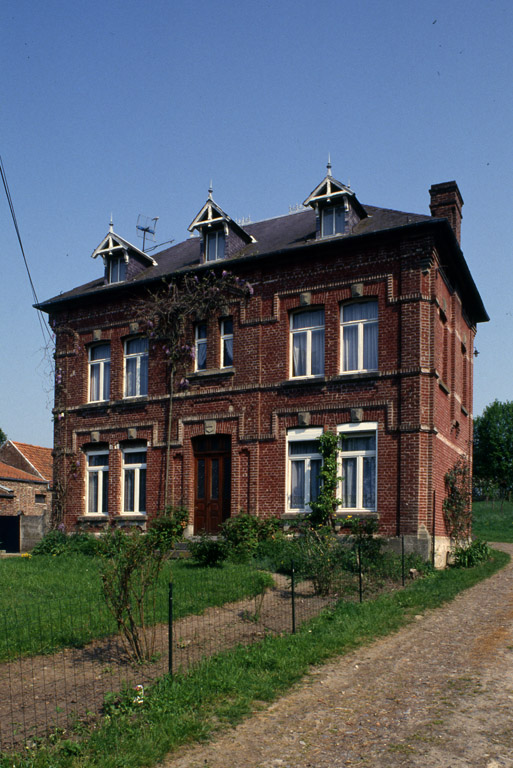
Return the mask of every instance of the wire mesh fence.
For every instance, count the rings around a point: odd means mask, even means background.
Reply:
[[[174,578],[169,591],[160,589],[152,601],[153,614],[144,630],[152,635],[153,658],[145,664],[134,664],[130,658],[126,644],[100,595],[90,596],[88,600],[47,600],[28,609],[13,606],[3,611],[0,623],[0,748],[5,751],[15,749],[56,732],[64,733],[101,715],[107,695],[146,685],[165,674],[185,672],[205,658],[241,643],[247,644],[260,641],[267,636],[291,632],[338,599],[339,595],[319,596],[309,581],[295,583],[293,578],[267,573],[248,566],[232,565],[221,568],[199,569],[189,565],[191,578],[187,578],[187,567],[183,563],[175,567],[181,569],[180,578]]]

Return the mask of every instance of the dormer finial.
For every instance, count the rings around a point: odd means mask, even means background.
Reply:
[[[332,176],[332,172],[331,171],[332,167],[330,153],[328,155],[327,171],[327,175],[331,177]]]
[[[210,181],[210,185],[208,191],[208,199],[212,199],[213,190],[213,186],[212,179]]]
[[[109,227],[109,232],[113,232],[113,215],[111,212]]]

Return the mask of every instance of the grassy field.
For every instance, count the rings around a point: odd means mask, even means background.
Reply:
[[[94,639],[116,632],[116,626],[106,608],[102,595],[98,559],[77,554],[57,557],[45,555],[29,558],[10,558],[0,560],[0,661],[26,654],[48,653],[61,647],[80,647]],[[271,583],[271,576],[234,564],[225,564],[222,570],[200,568],[184,561],[172,561],[165,565],[156,588],[156,609],[155,622],[168,622],[168,585],[172,579],[175,600],[174,618],[201,613],[209,606],[222,604],[258,594],[264,585]]]
[[[513,542],[513,502],[504,501],[502,507],[500,502],[495,502],[492,506],[492,502],[473,502],[473,536],[483,539],[489,542]]]
[[[147,693],[143,707],[133,703],[133,693],[114,706],[103,724],[78,740],[69,738],[34,749],[23,755],[0,756],[0,768],[137,768],[154,765],[172,750],[190,741],[207,738],[221,728],[234,724],[264,702],[272,701],[308,672],[309,667],[395,631],[424,610],[435,608],[452,599],[461,591],[490,576],[510,560],[505,553],[495,552],[493,559],[471,569],[450,569],[410,583],[407,587],[363,604],[340,602],[334,610],[326,612],[305,626],[295,635],[268,638],[250,647],[239,647],[210,659],[188,675],[164,678]]]

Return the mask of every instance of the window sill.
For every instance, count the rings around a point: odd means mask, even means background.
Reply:
[[[82,523],[86,522],[94,523],[98,523],[102,522],[107,523],[109,522],[109,516],[106,514],[99,513],[95,514],[86,514],[82,515],[77,518],[77,522]]]
[[[325,376],[300,377],[293,378],[280,382],[279,386],[283,387],[296,386],[308,385],[313,384],[325,384],[327,380]]]
[[[337,381],[354,380],[360,380],[376,378],[380,377],[380,373],[377,369],[372,371],[364,371],[346,372],[342,372],[333,377],[333,380]]]
[[[460,408],[461,408],[461,412],[466,416],[470,415],[469,414],[469,412],[467,408],[463,405],[461,405]]]
[[[147,513],[120,513],[112,517],[113,521],[141,522],[145,522],[147,519]]]
[[[448,395],[450,394],[450,390],[449,388],[441,378],[440,378],[438,382],[439,387],[444,393]]]
[[[234,376],[236,371],[232,365],[231,367],[201,370],[195,371],[187,375],[189,381],[197,379],[213,377]]]

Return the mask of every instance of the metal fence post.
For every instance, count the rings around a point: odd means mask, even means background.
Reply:
[[[173,670],[173,584],[171,581],[169,584],[168,613],[168,672],[170,676],[172,676]]]
[[[402,585],[404,588],[405,584],[405,554],[404,537],[404,533],[401,537],[402,547],[401,553],[402,557]]]
[[[362,574],[362,568],[361,547],[361,543],[362,542],[358,541],[358,550],[359,572],[359,600],[361,604],[363,601],[363,597]]]
[[[296,630],[295,602],[295,574],[294,563],[295,562],[291,561],[291,588],[292,610],[292,633],[295,634]]]

